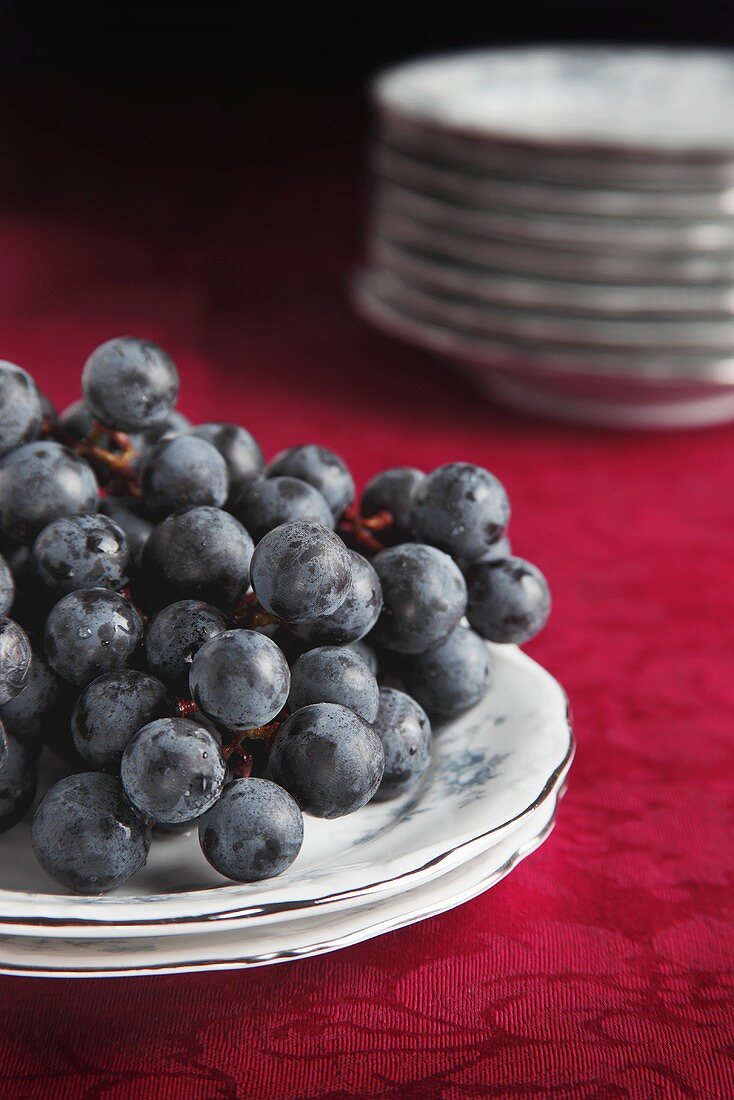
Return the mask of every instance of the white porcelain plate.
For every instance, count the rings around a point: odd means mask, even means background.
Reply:
[[[583,359],[589,353],[621,358],[627,354],[640,358],[656,355],[674,360],[681,356],[731,356],[734,345],[734,318],[716,320],[649,317],[635,319],[595,317],[491,305],[478,299],[432,289],[389,271],[374,271],[370,278],[375,291],[409,313],[423,317],[428,321],[470,334],[508,342],[518,341],[545,347],[561,346],[580,349],[576,356]]]
[[[663,216],[661,210],[639,216],[536,211],[495,204],[485,192],[486,178],[468,178],[388,153],[393,169],[382,172],[382,183],[375,196],[378,207],[390,213],[409,217],[462,235],[466,234],[542,248],[549,247],[583,252],[606,251],[627,254],[654,254],[663,256],[689,250],[695,254],[722,253],[730,259],[734,244],[734,221],[731,214],[691,218]]]
[[[493,49],[431,57],[402,64],[383,74],[375,83],[375,96],[380,106],[419,123],[481,136],[531,143],[544,147],[562,146],[604,150],[629,150],[650,155],[734,155],[734,54],[724,51],[560,46]]]
[[[512,306],[544,311],[599,315],[615,317],[716,316],[719,320],[722,314],[734,314],[734,283],[684,286],[652,284],[606,284],[511,274],[480,265],[447,260],[436,256],[429,251],[393,243],[382,237],[370,241],[370,253],[377,265],[400,277],[437,290],[467,296],[490,305]]]
[[[547,838],[553,826],[558,798],[563,790],[559,787],[518,825],[508,836],[454,868],[421,885],[407,886],[393,897],[367,900],[353,908],[329,913],[319,910],[298,919],[223,930],[215,925],[204,932],[161,937],[153,931],[136,938],[114,936],[112,930],[103,938],[0,935],[0,973],[24,976],[67,977],[108,977],[245,968],[290,961],[334,951],[399,928],[453,908],[495,885]]]
[[[147,866],[117,893],[102,898],[69,896],[56,889],[30,856],[27,822],[1,838],[0,934],[67,938],[138,937],[154,930],[156,937],[199,931],[289,922],[320,911],[335,912],[405,891],[442,874],[503,839],[544,802],[553,799],[570,762],[572,742],[564,693],[554,678],[514,647],[493,646],[494,682],[483,702],[462,718],[436,733],[433,765],[418,790],[395,802],[375,803],[346,818],[330,822],[307,818],[304,846],[293,866],[277,879],[251,884],[229,884],[204,862],[195,835],[156,842]]]
[[[390,335],[439,355],[447,364],[469,375],[481,390],[500,403],[520,411],[568,422],[602,425],[608,427],[661,429],[700,427],[734,420],[734,357],[688,357],[673,355],[641,356],[632,354],[602,355],[592,350],[489,338],[463,331],[407,310],[386,291],[385,272],[367,271],[356,277],[353,294],[355,307],[362,317]]]

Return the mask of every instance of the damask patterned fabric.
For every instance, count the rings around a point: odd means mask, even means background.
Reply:
[[[127,331],[157,339],[173,354],[183,372],[182,409],[194,419],[238,419],[261,439],[269,456],[290,443],[316,440],[345,455],[360,482],[385,465],[411,463],[427,469],[460,458],[486,465],[505,482],[513,501],[512,545],[546,572],[555,597],[552,623],[528,650],[560,679],[570,695],[579,747],[556,830],[546,844],[492,891],[454,911],[331,956],[249,971],[138,979],[53,981],[0,978],[0,1097],[4,1100],[291,1100],[377,1097],[404,1100],[556,1098],[560,1100],[724,1100],[734,1094],[732,1017],[734,870],[731,818],[734,769],[734,580],[734,427],[693,433],[636,435],[546,426],[494,410],[442,365],[371,332],[351,315],[343,295],[349,260],[355,256],[353,196],[336,178],[309,189],[292,210],[292,190],[262,189],[257,219],[242,213],[171,234],[59,217],[0,216],[0,354],[30,368],[60,405],[77,397],[80,365],[90,349],[107,337]]]

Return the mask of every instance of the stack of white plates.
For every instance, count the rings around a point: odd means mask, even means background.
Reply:
[[[417,789],[395,801],[374,803],[337,822],[306,818],[304,845],[294,864],[279,878],[251,884],[228,884],[206,864],[195,835],[154,841],[147,866],[119,890],[105,897],[74,897],[64,894],[40,869],[31,855],[29,820],[0,837],[0,973],[57,977],[131,975],[258,966],[316,955],[359,942],[452,908],[494,885],[546,839],[551,830],[574,750],[564,692],[549,674],[513,646],[493,646],[495,674],[490,692],[473,710],[436,733],[432,766]]]
[[[688,426],[734,418],[734,53],[667,50],[545,47],[481,51],[406,63],[378,77],[372,90],[378,118],[368,262],[357,278],[355,296],[359,311],[384,329],[460,364],[493,396],[524,409],[572,419],[627,426]]]

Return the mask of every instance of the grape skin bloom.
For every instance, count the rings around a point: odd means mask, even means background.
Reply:
[[[219,800],[202,818],[199,825],[199,837],[202,850],[209,863],[224,876],[239,882],[259,881],[279,875],[293,863],[302,845],[304,829],[302,813],[294,799],[277,784],[261,778],[235,780],[227,786]]]
[[[30,644],[25,633],[17,623],[7,617],[0,617],[0,707],[21,693],[28,681],[31,667],[32,655]]]
[[[224,458],[227,467],[230,487],[229,506],[247,483],[261,475],[265,467],[262,452],[256,440],[246,429],[235,424],[224,422],[208,422],[195,426],[190,430],[190,434],[203,439],[212,444]]]
[[[145,638],[146,656],[150,670],[179,695],[187,695],[189,687],[189,673],[196,654],[206,642],[227,629],[227,617],[219,608],[199,600],[181,600],[163,608],[149,623]]]
[[[336,611],[348,595],[352,581],[351,563],[347,549],[341,539],[330,529],[316,524],[288,523],[274,529],[259,542],[252,557],[250,573],[252,586],[259,601],[270,612],[284,621],[297,623],[308,622]]]
[[[150,827],[124,797],[120,781],[117,777],[97,772],[87,772],[62,778],[47,792],[35,813],[32,828],[33,850],[40,864],[51,877],[77,894],[101,894],[120,886],[145,865],[150,845]]]
[[[108,516],[95,514],[83,514],[60,518],[47,525],[36,538],[31,551],[31,561],[39,577],[49,590],[60,595],[79,589],[93,587],[120,588],[126,583],[129,554],[125,532]]]
[[[0,360],[0,456],[5,455],[13,449],[36,438],[40,429],[43,417],[43,410],[40,395],[31,376],[19,366],[4,360]]]
[[[383,610],[371,636],[387,648],[405,654],[420,653],[442,642],[455,628],[466,611],[467,591],[463,575],[452,559],[434,547],[409,543],[383,550],[372,561],[380,580],[383,593]]]
[[[44,634],[44,647],[46,659],[54,671],[65,680],[81,688],[103,673],[128,666],[142,640],[143,628],[139,615],[131,603],[116,592],[100,588],[77,590],[62,598],[52,609],[47,619]]]
[[[378,802],[399,797],[414,787],[425,773],[431,762],[432,732],[430,720],[418,702],[402,691],[382,686],[379,693],[379,709],[373,727],[382,742],[385,758],[385,766],[382,780],[375,797]]]
[[[393,525],[380,534],[380,541],[387,545],[391,545],[410,540],[410,519],[412,502],[416,489],[425,479],[424,472],[414,467],[402,466],[387,469],[376,475],[367,484],[363,493],[361,507],[363,516],[371,516],[383,511],[389,512],[393,519]]]
[[[546,623],[551,609],[551,598],[547,580],[536,566],[518,557],[509,557],[482,562],[472,567],[466,574],[469,594],[467,616],[472,627],[483,637],[493,642],[523,644],[536,635]]]
[[[445,641],[435,648],[407,660],[404,672],[406,684],[409,692],[431,717],[447,721],[457,717],[480,701],[486,692],[490,682],[492,667],[490,652],[484,641],[472,630],[459,626]]]
[[[46,525],[59,517],[72,514],[94,512],[97,505],[98,485],[91,467],[72,450],[51,440],[26,444],[12,451],[0,461],[0,531],[14,540],[29,545]]]
[[[345,648],[326,646],[316,648],[305,653],[294,663],[291,674],[291,687],[288,702],[292,712],[310,704],[326,702],[339,704],[349,709],[370,724],[376,719],[379,700],[379,691],[376,679],[361,657],[355,652]]]
[[[228,630],[219,634],[203,645],[194,658],[189,677],[191,695],[199,709],[216,724],[229,730],[244,731],[257,728],[271,722],[282,709],[288,698],[291,676],[287,661],[277,645],[262,633],[246,630]]]
[[[135,669],[124,669],[103,674],[86,687],[79,697],[71,717],[71,728],[74,744],[81,758],[98,770],[118,770],[124,749],[135,733],[145,725],[159,718],[171,716],[175,710],[175,701],[162,683],[150,674]]]
[[[141,473],[141,482],[146,505],[151,514],[162,516],[189,506],[206,506],[221,507],[228,498],[229,480],[225,461],[217,449],[204,439],[189,434],[181,434],[159,442],[148,451],[143,461]]]
[[[292,447],[280,453],[268,464],[267,477],[286,475],[302,479],[315,487],[323,495],[332,511],[334,518],[338,520],[347,506],[353,502],[355,495],[354,482],[346,464],[338,455],[324,447],[309,444]]]
[[[206,506],[179,510],[155,526],[147,540],[142,555],[143,578],[148,588],[151,599],[158,607],[186,598],[196,598],[221,607],[229,607],[246,592],[253,547],[253,542],[249,534],[235,518],[221,509]]]
[[[142,727],[129,742],[122,756],[120,775],[125,794],[134,807],[145,817],[157,823],[174,825],[197,818],[213,805],[221,793],[226,775],[226,767],[218,743],[208,730],[194,722],[179,716],[156,720]]]
[[[376,792],[382,779],[385,761],[384,751],[379,737],[370,726],[350,710],[337,704],[321,703],[304,707],[288,718],[278,731],[272,744],[269,764],[272,778],[292,795],[303,811],[316,817],[335,818],[350,814],[369,802]]]
[[[471,561],[481,557],[504,532],[510,517],[510,507],[506,492],[497,478],[485,469],[468,463],[451,463],[437,468],[416,486],[410,509],[410,526],[416,537],[443,550],[460,560]]]
[[[291,629],[296,636],[311,645],[343,645],[356,642],[365,637],[376,623],[383,606],[382,590],[379,578],[371,563],[356,551],[350,550],[352,584],[349,592],[336,611],[306,623],[293,624]]]
[[[85,402],[95,418],[107,427],[127,432],[148,429],[163,421],[174,408],[178,394],[178,374],[173,362],[166,352],[152,342],[130,337],[110,339],[94,350],[87,360],[82,373],[82,385]]]
[[[287,522],[310,522],[333,528],[334,518],[327,502],[320,492],[307,482],[295,477],[280,476],[269,478],[259,478],[248,483],[241,491],[232,506],[233,513],[250,532],[256,542],[273,529]]]
[[[0,771],[0,833],[7,831],[13,827],[23,818],[33,802],[36,791],[36,772],[30,753],[14,736],[6,735],[6,751],[4,765]]]

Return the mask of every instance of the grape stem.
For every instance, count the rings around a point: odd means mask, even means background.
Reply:
[[[389,511],[383,510],[371,516],[366,517],[361,515],[359,510],[355,504],[351,504],[345,510],[338,526],[342,532],[350,535],[363,547],[377,553],[385,549],[384,545],[375,536],[374,532],[379,532],[388,529],[394,525],[394,517]]]
[[[119,594],[127,600],[133,607],[137,613],[144,627],[148,625],[149,619],[148,615],[143,611],[136,601],[131,588],[127,585],[122,587],[118,590]]]
[[[188,718],[194,714],[197,708],[194,700],[181,697],[176,698],[176,707],[180,717]]]
[[[233,775],[238,778],[248,778],[252,773],[254,762],[254,753],[245,747],[245,742],[252,741],[257,741],[263,744],[268,748],[273,738],[288,715],[286,707],[273,721],[260,727],[237,733],[231,733],[232,740],[222,748],[222,754]]]
[[[114,475],[106,490],[112,495],[128,495],[138,498],[142,497],[138,471],[135,465],[137,451],[129,435],[119,431],[109,431],[102,425],[95,422],[87,435],[83,440],[71,443],[72,447],[97,470],[101,470]],[[100,446],[100,442],[105,436],[109,438],[114,446],[114,450]]]
[[[254,592],[249,592],[234,607],[231,613],[231,627],[237,629],[254,629],[262,626],[278,624],[282,621],[276,616],[268,612],[259,602]]]

